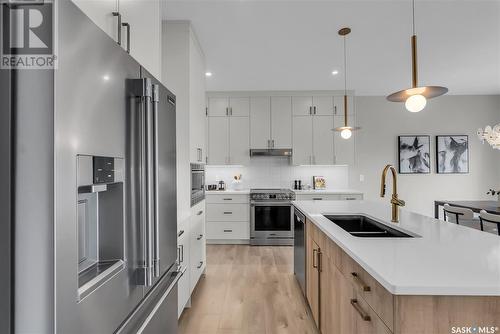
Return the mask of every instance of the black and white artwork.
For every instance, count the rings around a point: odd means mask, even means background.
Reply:
[[[399,173],[404,174],[425,174],[430,173],[430,137],[424,135],[420,136],[398,136],[399,148]]]
[[[444,135],[442,136],[436,136],[436,152],[437,172],[442,174],[467,173],[469,172],[469,160],[468,135]]]

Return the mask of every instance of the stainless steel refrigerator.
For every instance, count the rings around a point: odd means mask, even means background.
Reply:
[[[52,70],[0,70],[2,91],[2,134],[1,153],[4,158],[0,166],[2,181],[0,196],[2,221],[9,222],[2,225],[2,267],[7,269],[0,281],[5,297],[0,306],[0,332],[29,333],[99,334],[114,333],[177,333],[177,281],[182,274],[177,267],[176,159],[175,96],[82,13],[71,1],[57,0],[58,69]]]

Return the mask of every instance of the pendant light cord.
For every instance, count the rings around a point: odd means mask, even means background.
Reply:
[[[346,56],[346,36],[344,36],[344,94],[347,95],[347,73]]]
[[[412,0],[412,25],[413,35],[417,34],[416,33],[415,22],[415,0]]]

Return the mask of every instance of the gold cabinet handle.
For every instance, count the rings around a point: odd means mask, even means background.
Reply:
[[[371,321],[371,317],[362,309],[357,300],[358,299],[351,299],[350,302],[351,304],[355,309],[364,321]]]
[[[313,249],[313,251],[312,256],[313,256],[312,260],[312,264],[313,268],[318,268],[318,266],[315,260],[316,260],[316,254],[318,250],[317,249]]]
[[[323,254],[319,248],[318,253],[318,271],[321,272],[323,271],[322,261],[323,257]]]
[[[354,281],[360,286],[363,291],[367,292],[371,291],[371,290],[370,286],[366,285],[361,279],[359,276],[359,274],[355,272],[352,272],[351,274],[353,278]]]

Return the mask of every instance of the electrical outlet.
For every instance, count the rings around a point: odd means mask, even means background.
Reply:
[[[366,177],[362,174],[360,174],[359,180],[361,181],[359,182],[364,182],[365,178]]]

